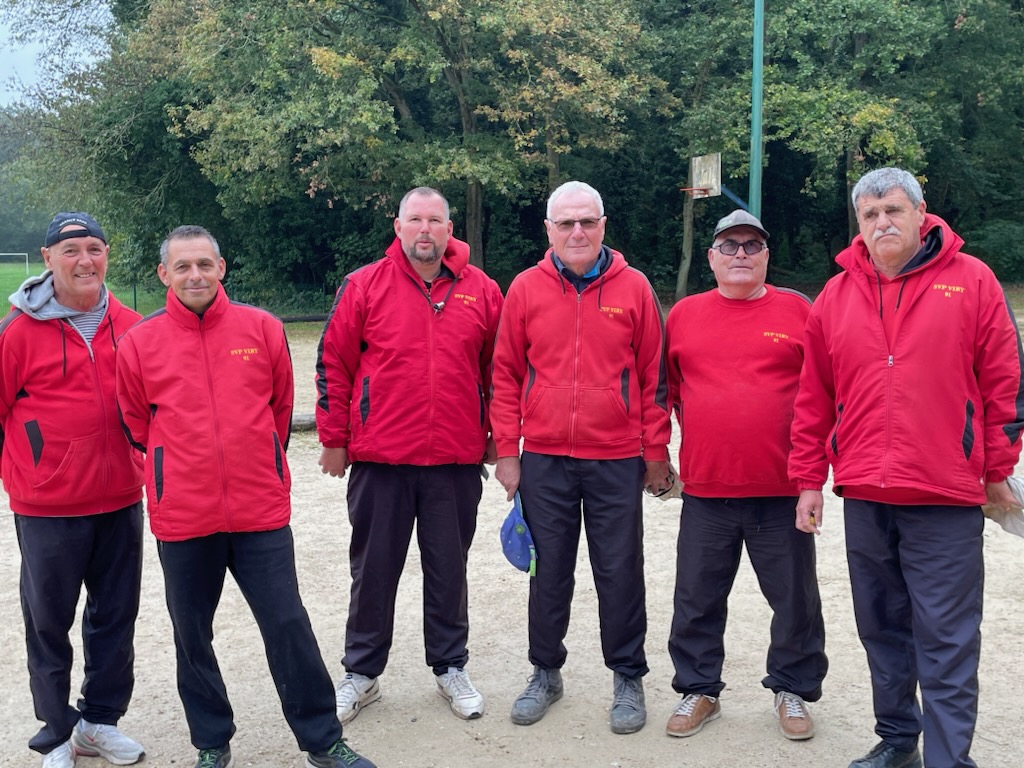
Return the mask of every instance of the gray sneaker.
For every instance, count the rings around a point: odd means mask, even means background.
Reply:
[[[563,687],[560,670],[556,669],[546,669],[534,666],[534,673],[529,679],[526,689],[515,701],[512,708],[511,717],[513,723],[520,725],[530,725],[542,719],[550,705],[563,697]]]
[[[642,729],[646,722],[645,694],[641,677],[629,678],[616,671],[613,681],[614,694],[610,717],[610,725],[612,733],[621,734],[627,734],[634,733]]]

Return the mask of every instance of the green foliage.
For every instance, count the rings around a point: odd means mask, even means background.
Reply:
[[[999,219],[988,222],[972,230],[961,233],[965,240],[964,250],[982,259],[990,266],[1001,281],[1008,282],[1024,282],[1024,223],[1019,220],[1005,220]]]

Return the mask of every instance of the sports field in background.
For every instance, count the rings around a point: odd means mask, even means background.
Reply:
[[[4,315],[9,307],[8,297],[17,290],[27,276],[40,274],[45,268],[41,260],[32,261],[30,256],[29,271],[27,275],[24,259],[16,263],[9,257],[5,257],[0,263],[0,300],[4,305],[0,315]],[[162,291],[157,293],[141,290],[134,290],[131,286],[123,287],[108,283],[108,287],[122,303],[137,310],[144,315],[148,314],[164,305],[166,294]]]

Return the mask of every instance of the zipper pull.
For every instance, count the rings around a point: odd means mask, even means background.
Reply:
[[[893,367],[893,356],[891,353],[888,357],[888,367]]]

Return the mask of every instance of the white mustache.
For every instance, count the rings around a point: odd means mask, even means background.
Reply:
[[[889,227],[884,230],[877,230],[874,232],[872,237],[873,241],[878,239],[883,236],[890,235],[899,235],[900,231],[894,226],[890,225]]]

